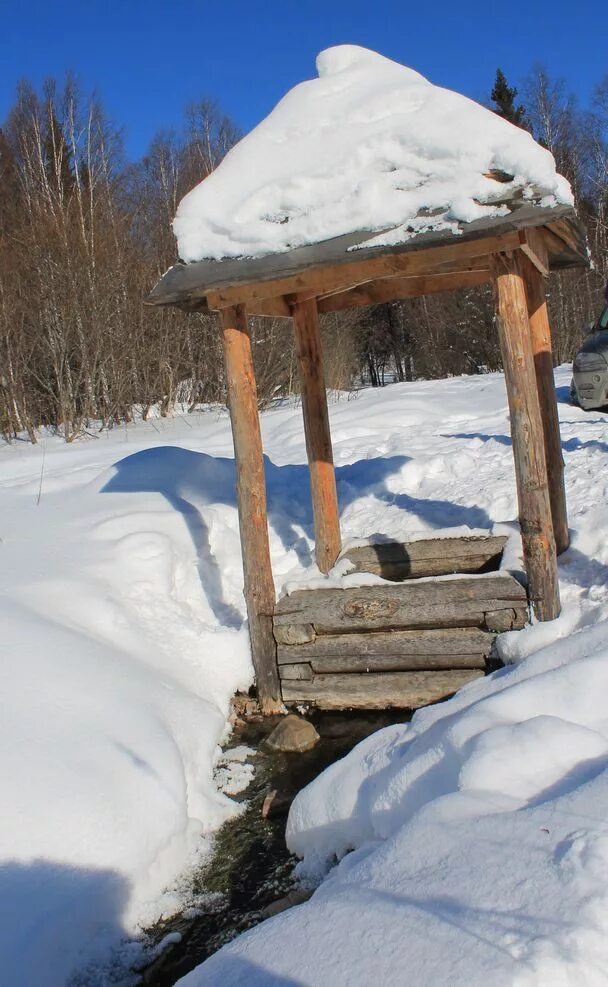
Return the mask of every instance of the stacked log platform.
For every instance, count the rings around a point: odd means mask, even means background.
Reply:
[[[497,633],[524,627],[528,616],[527,591],[508,573],[485,570],[500,561],[505,539],[437,539],[397,546],[393,543],[365,547],[346,553],[361,571],[373,571],[395,580],[398,566],[408,570],[404,581],[352,588],[302,589],[282,598],[276,606],[273,622],[283,699],[285,703],[309,703],[325,709],[368,708],[415,708],[448,696],[467,682],[485,674]],[[453,565],[476,567],[461,573],[454,575]],[[460,542],[450,554],[446,551],[449,542]],[[443,542],[443,553],[439,552],[433,542]]]

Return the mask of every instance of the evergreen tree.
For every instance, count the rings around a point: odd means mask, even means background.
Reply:
[[[494,111],[500,116],[517,126],[523,129],[529,129],[526,113],[522,104],[516,105],[515,100],[517,93],[517,89],[509,86],[506,77],[500,68],[497,70],[494,85],[491,94],[491,99],[496,107]]]

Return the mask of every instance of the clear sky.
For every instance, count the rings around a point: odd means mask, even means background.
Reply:
[[[185,103],[211,96],[244,131],[252,128],[295,83],[313,76],[315,53],[331,45],[357,42],[419,70],[431,80],[481,100],[488,98],[497,65],[504,70],[511,84],[517,84],[537,61],[544,63],[552,76],[562,75],[585,105],[595,84],[608,73],[608,5],[605,0],[502,0],[433,0],[425,3],[408,0],[249,0],[20,0],[0,0],[0,121],[13,101],[17,81],[24,76],[38,85],[49,74],[60,78],[72,68],[86,91],[96,90],[114,123],[124,126],[127,152],[132,158],[142,154],[155,131],[178,124]]]

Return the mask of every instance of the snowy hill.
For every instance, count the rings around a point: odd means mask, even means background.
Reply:
[[[215,409],[198,414],[135,424],[71,445],[48,436],[39,448],[20,443],[0,448],[2,673],[0,758],[5,809],[0,825],[3,975],[10,987],[59,987],[73,969],[106,959],[122,937],[175,906],[176,893],[164,894],[236,806],[213,784],[212,769],[232,693],[251,682],[244,608],[230,428],[226,414]],[[333,911],[344,881],[355,887],[335,928],[375,906],[372,938],[395,922],[395,896],[417,898],[423,871],[433,898],[444,902],[435,946],[425,954],[434,962],[441,949],[460,952],[461,969],[488,970],[474,963],[491,941],[490,955],[533,956],[521,964],[522,983],[600,983],[592,979],[533,979],[537,956],[552,956],[562,899],[573,945],[566,957],[576,965],[583,949],[599,964],[604,917],[598,889],[606,874],[604,752],[608,729],[602,708],[608,611],[607,415],[580,411],[566,403],[569,370],[557,371],[573,547],[559,560],[563,613],[559,620],[502,638],[503,654],[514,659],[530,653],[529,662],[468,688],[450,703],[421,714],[411,732],[379,735],[337,770],[343,798],[329,799],[323,778],[294,808],[290,839],[317,874],[329,855],[360,846],[306,907],[272,923],[232,948],[263,970],[318,985],[318,965],[301,949],[309,973],[298,972],[295,952],[277,961],[272,930],[303,921],[316,929]],[[515,489],[503,377],[495,375],[369,389],[330,405],[344,541],[378,533],[401,537],[438,528],[515,530]],[[301,410],[285,405],[262,415],[268,482],[271,549],[277,589],[311,574],[312,524]],[[489,898],[503,870],[506,879],[536,882],[519,898],[505,897],[503,913],[489,916]],[[530,923],[536,946],[521,941],[513,909],[528,913],[547,894],[546,924]],[[225,973],[241,963],[219,956],[201,970],[201,983],[237,983]],[[453,805],[444,850],[431,835],[444,821],[442,805]],[[498,864],[470,868],[479,846],[492,846]],[[452,866],[463,897],[451,906],[455,885],[440,883]],[[489,796],[487,759],[502,766]],[[422,941],[429,904],[420,900],[417,913]],[[538,789],[547,790],[551,817],[544,816]],[[588,911],[579,908],[581,888],[589,888]],[[369,962],[362,936],[357,961]],[[386,945],[386,981],[394,974]],[[421,983],[436,982],[414,965]],[[355,819],[348,806],[354,797],[360,805]],[[509,550],[517,568],[517,535]],[[396,882],[379,887],[389,869]],[[549,850],[562,869],[550,870]],[[310,831],[326,829],[323,841]]]

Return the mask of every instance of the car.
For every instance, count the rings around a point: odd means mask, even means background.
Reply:
[[[600,316],[596,324],[589,327],[589,335],[575,356],[573,363],[573,376],[571,386],[571,399],[584,410],[596,409],[608,406],[608,304]]]

